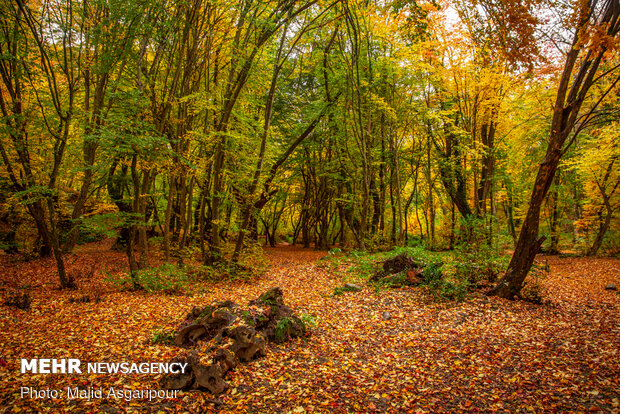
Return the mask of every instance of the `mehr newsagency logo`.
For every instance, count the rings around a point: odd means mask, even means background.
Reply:
[[[106,374],[121,374],[125,375],[134,374],[184,374],[189,363],[173,362],[168,363],[150,362],[89,362],[84,364],[78,359],[62,359],[37,358],[33,359],[21,359],[20,365],[22,374]],[[67,387],[62,389],[36,388],[23,385],[20,390],[20,397],[34,399],[57,399],[62,398],[74,400],[87,400],[107,398],[122,399],[128,401],[140,399],[147,400],[176,398],[179,390],[144,389],[110,388],[106,390],[92,387],[83,388],[77,387]]]
[[[136,363],[122,362],[118,363],[106,362],[90,362],[86,364],[86,372],[90,374],[178,374],[185,373],[188,363],[175,362],[167,363],[148,362]],[[82,374],[81,361],[77,359],[21,359],[21,373],[24,374],[29,372],[35,374]]]

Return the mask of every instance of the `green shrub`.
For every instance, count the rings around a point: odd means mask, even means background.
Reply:
[[[447,271],[448,266],[438,262],[427,264],[422,273],[422,284],[435,300],[450,300],[461,301],[465,299],[469,290],[470,286],[468,279],[456,274]]]
[[[441,297],[449,300],[462,301],[466,299],[470,286],[469,282],[465,279],[452,282],[454,281],[446,281],[443,285],[443,287],[440,292]]]
[[[159,330],[154,332],[152,336],[151,341],[153,344],[172,344],[174,340],[174,332],[169,331],[165,330]]]
[[[407,246],[412,247],[423,247],[426,239],[424,237],[418,236],[409,236],[407,242]]]
[[[333,248],[328,251],[328,256],[325,257],[334,256],[338,256],[342,254],[342,250],[339,248]]]
[[[419,265],[424,267],[422,275],[422,284],[435,298],[450,300],[461,300],[465,298],[469,285],[467,280],[461,282],[461,276],[457,277],[456,272],[449,273],[448,281],[444,281],[444,274],[447,268],[453,269],[455,267],[450,257],[452,253],[444,252],[434,252],[428,251],[421,247],[397,247],[388,252],[374,253],[353,250],[347,255],[340,256],[338,251],[333,253],[334,261],[338,256],[338,264],[345,263],[349,264],[345,275],[342,275],[344,279],[370,279],[378,269],[377,264],[387,259],[405,253]],[[392,276],[390,280],[373,283],[376,293],[393,285],[406,285],[406,271]],[[340,295],[348,290],[343,287],[336,287],[332,295]]]
[[[440,251],[433,251],[427,250],[421,246],[416,247],[410,247],[406,248],[402,247],[396,247],[393,251],[395,255],[403,253],[407,253],[408,256],[414,258],[416,262],[422,265],[425,265],[429,263],[440,263],[446,261],[446,257],[450,255],[450,252]]]
[[[305,313],[300,315],[300,319],[305,328],[307,329],[311,327],[313,328],[317,326],[316,318],[313,316]]]
[[[467,296],[470,286],[469,282],[465,279],[446,280],[442,279],[435,279],[425,285],[427,290],[435,300],[446,300],[463,301]]]
[[[431,263],[424,268],[422,273],[423,283],[429,284],[437,281],[441,281],[443,277],[442,270],[443,263]]]

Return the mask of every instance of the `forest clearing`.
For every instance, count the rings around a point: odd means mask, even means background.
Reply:
[[[620,296],[620,0],[0,0],[0,410],[7,412],[291,412],[620,412]]]
[[[111,290],[100,272],[88,273],[95,263],[111,270],[124,263],[122,255],[103,254],[89,247],[83,253],[78,250],[69,271],[82,272],[79,291],[60,291],[50,287],[50,260],[24,264],[1,262],[12,278],[18,273],[33,289],[32,311],[14,310],[3,312],[0,328],[0,340],[4,345],[3,362],[42,354],[44,349],[54,349],[54,356],[97,361],[164,361],[178,352],[178,348],[151,343],[155,331],[172,328],[192,306],[229,298],[242,303],[273,286],[282,286],[286,301],[298,311],[312,316],[316,322],[309,337],[269,347],[267,356],[238,367],[229,379],[232,388],[217,397],[201,391],[179,393],[178,399],[124,402],[112,398],[88,401],[20,399],[19,388],[25,381],[19,372],[5,372],[0,382],[6,412],[58,411],[77,412],[248,412],[571,412],[618,412],[620,384],[618,354],[620,331],[618,291],[604,290],[608,283],[620,284],[619,259],[539,257],[552,268],[543,285],[549,293],[548,303],[538,305],[522,301],[507,302],[475,291],[467,301],[435,303],[420,288],[380,289],[333,295],[334,289],[344,283],[339,271],[351,265],[328,266],[329,260],[320,260],[326,253],[289,246],[266,248],[271,270],[257,281],[218,282],[194,287],[191,295],[157,295]],[[135,389],[158,388],[155,376],[72,375],[30,375],[27,384],[41,389],[79,386],[106,389],[115,384]],[[73,303],[69,300],[98,291],[102,302]],[[384,311],[391,314],[389,321],[383,318]]]

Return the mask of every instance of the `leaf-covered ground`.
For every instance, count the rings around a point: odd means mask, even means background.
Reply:
[[[272,265],[266,276],[249,282],[225,282],[197,287],[191,296],[159,295],[118,291],[104,281],[104,272],[119,272],[127,266],[123,253],[111,253],[105,243],[89,245],[67,259],[68,268],[78,279],[79,291],[58,291],[52,261],[11,262],[9,256],[0,256],[2,300],[17,288],[28,287],[33,297],[32,310],[27,312],[5,306],[0,307],[0,406],[6,412],[118,412],[201,411],[235,412],[552,412],[563,411],[618,412],[620,408],[620,294],[603,289],[609,282],[620,286],[620,259],[543,257],[551,267],[551,275],[544,281],[549,302],[544,305],[505,301],[475,293],[463,303],[433,303],[417,288],[386,290],[365,289],[361,292],[332,296],[333,289],[344,282],[320,258],[322,253],[289,246],[266,250]],[[298,312],[313,316],[317,324],[311,337],[281,345],[270,345],[268,356],[237,368],[229,378],[233,388],[217,398],[207,393],[179,393],[178,399],[148,401],[39,399],[20,398],[20,387],[60,389],[68,387],[158,389],[158,377],[150,375],[40,375],[19,373],[20,358],[78,358],[83,361],[138,362],[144,361],[165,362],[179,351],[175,347],[150,344],[154,331],[174,327],[191,307],[229,298],[243,304],[272,286],[282,286],[286,302]],[[98,303],[71,303],[69,299],[99,291],[103,300]],[[389,312],[392,318],[384,321],[383,312]]]

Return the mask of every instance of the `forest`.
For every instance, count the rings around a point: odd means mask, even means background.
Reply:
[[[512,412],[573,411],[614,412],[620,409],[619,343],[620,217],[620,1],[609,0],[0,0],[0,343],[5,350],[0,357],[0,404],[11,411],[156,412]],[[78,358],[85,362],[186,362],[189,375],[24,374],[25,358]],[[117,397],[111,389],[181,390],[175,398]],[[64,388],[64,396],[38,395],[35,390]],[[78,386],[104,396],[79,397]]]

